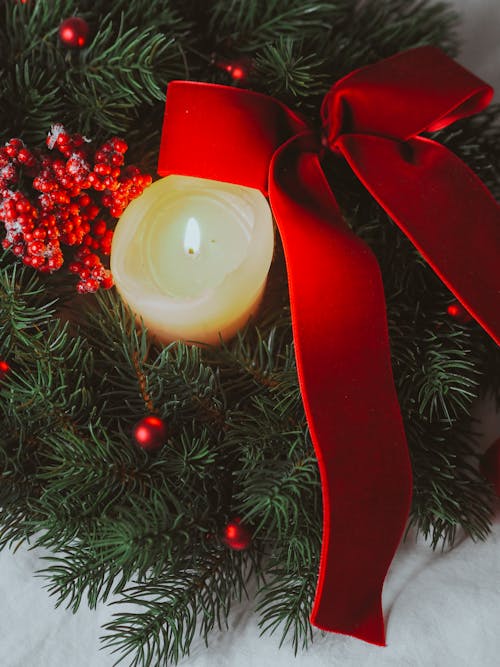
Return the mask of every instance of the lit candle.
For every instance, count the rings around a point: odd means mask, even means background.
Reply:
[[[216,344],[221,338],[227,340],[239,330],[257,310],[264,290],[274,248],[274,237],[272,215],[266,198],[256,189],[193,177],[169,176],[154,183],[129,205],[119,220],[114,233],[111,254],[111,269],[118,291],[134,313],[143,320],[148,330],[162,342],[178,340]]]

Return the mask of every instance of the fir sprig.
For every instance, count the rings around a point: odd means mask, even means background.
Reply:
[[[110,633],[104,637],[104,644],[122,654],[116,664],[129,657],[133,666],[143,665],[150,667],[154,665],[175,663],[182,657],[188,654],[197,629],[206,640],[213,627],[223,628],[226,624],[232,601],[240,598],[245,593],[246,559],[220,552],[206,554],[193,568],[167,574],[146,586],[137,584],[124,591],[118,604],[126,604],[131,611],[114,614],[115,618],[104,627]]]

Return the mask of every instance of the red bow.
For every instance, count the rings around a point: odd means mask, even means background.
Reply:
[[[369,248],[349,230],[319,164],[317,140],[303,120],[279,101],[260,94],[224,86],[180,81],[169,84],[158,173],[188,175],[255,187],[268,194],[285,250],[298,374],[305,410],[320,469],[323,494],[323,538],[317,590],[310,621],[320,628],[352,635],[377,644],[385,644],[381,599],[382,584],[406,523],[411,499],[411,471],[404,431],[392,375],[384,295],[378,264]],[[457,157],[436,142],[418,136],[420,132],[437,130],[488,105],[493,90],[437,49],[423,46],[356,71],[335,84],[324,100],[322,111],[329,146],[343,155],[364,185],[400,226],[452,292],[495,339],[500,341],[500,322],[498,260],[500,245],[500,210],[483,184]]]

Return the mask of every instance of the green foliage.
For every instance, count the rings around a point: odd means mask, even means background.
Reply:
[[[313,52],[307,55],[303,55],[303,46],[292,38],[281,37],[279,41],[267,44],[260,51],[255,60],[255,66],[257,74],[266,84],[270,93],[283,99],[295,99],[313,96],[326,89],[331,83],[331,78],[324,71],[325,64],[323,59]]]
[[[206,641],[212,629],[226,627],[232,601],[240,598],[245,591],[245,559],[222,551],[209,554],[195,561],[191,567],[166,573],[155,580],[137,584],[125,590],[118,604],[126,604],[130,611],[114,614],[114,620],[104,626],[111,633],[105,636],[105,645],[121,653],[120,662],[129,656],[133,659],[129,664],[134,666],[145,665],[149,667],[178,661],[180,657],[189,654],[189,649],[197,629]]]
[[[226,626],[232,601],[244,594],[248,577],[258,577],[258,611],[263,631],[278,631],[298,649],[313,639],[308,617],[315,588],[321,538],[321,489],[297,380],[283,257],[279,241],[259,321],[219,348],[196,348],[177,343],[160,348],[149,339],[114,291],[91,297],[74,297],[66,277],[38,277],[6,253],[0,255],[0,358],[9,360],[12,370],[0,386],[1,548],[27,540],[52,551],[41,574],[58,602],[76,610],[84,600],[92,607],[111,598],[122,608],[108,625],[105,644],[134,666],[169,664],[187,654],[197,631],[206,639],[213,628]],[[415,45],[438,44],[450,54],[456,53],[455,16],[443,3],[397,0],[311,2],[306,0],[158,0],[82,0],[77,6],[70,0],[2,4],[0,8],[0,139],[18,134],[28,142],[41,141],[52,121],[60,121],[99,140],[123,132],[137,161],[153,170],[159,141],[165,86],[174,78],[190,78],[239,85],[214,66],[215,59],[251,57],[254,65],[246,86],[278,97],[319,125],[320,99],[334,80],[357,67]],[[412,457],[415,487],[411,520],[435,545],[452,540],[460,524],[471,537],[484,539],[489,529],[491,490],[480,476],[471,407],[481,392],[494,392],[500,404],[500,352],[475,324],[460,324],[445,315],[452,296],[341,161],[327,156],[323,164],[350,226],[371,246],[380,261],[386,292],[395,379]],[[500,198],[500,134],[497,108],[440,133],[437,137],[465,160]],[[131,427],[147,413],[159,414],[168,424],[168,442],[150,455],[131,444]],[[66,50],[57,37],[60,19],[76,12],[90,22],[92,39],[84,50]],[[222,527],[236,515],[250,525],[254,535],[252,548],[243,555],[228,550],[220,538]]]

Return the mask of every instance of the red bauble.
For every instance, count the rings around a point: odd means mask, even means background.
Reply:
[[[62,22],[59,28],[59,36],[62,43],[66,46],[72,48],[81,48],[85,46],[87,42],[89,31],[89,25],[85,20],[79,17],[70,17]]]
[[[234,81],[243,81],[247,79],[252,69],[252,60],[244,58],[236,61],[230,61],[222,59],[214,59],[213,63],[218,69],[228,73]]]
[[[0,381],[4,379],[7,374],[10,370],[10,366],[9,365],[6,361],[2,360],[0,360]]]
[[[165,422],[160,418],[154,415],[150,415],[140,420],[135,426],[133,430],[133,437],[137,445],[143,449],[149,451],[154,451],[160,448],[165,442],[167,435],[167,430]]]
[[[484,477],[490,481],[494,488],[497,495],[500,497],[500,438],[498,438],[488,449],[483,456],[481,462],[481,471]]]
[[[472,321],[472,317],[459,301],[455,301],[448,306],[447,311],[448,315],[460,323],[465,324]]]
[[[235,518],[225,526],[223,534],[223,542],[230,548],[238,551],[247,549],[251,545],[252,537],[250,531],[242,524],[239,518]]]

